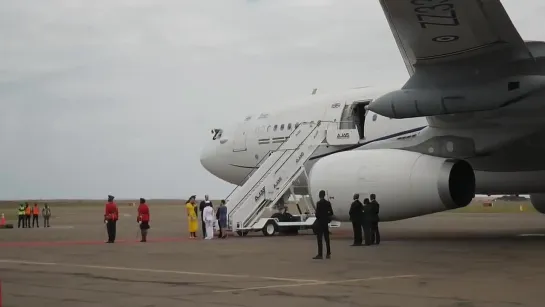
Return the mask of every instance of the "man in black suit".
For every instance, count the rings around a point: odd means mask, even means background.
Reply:
[[[318,249],[318,254],[312,259],[323,259],[323,244],[322,239],[325,239],[326,245],[326,258],[330,260],[331,254],[330,246],[329,229],[329,223],[333,216],[333,212],[332,207],[330,202],[324,199],[325,197],[325,191],[321,190],[319,193],[319,200],[316,207],[316,216],[315,227],[317,239]]]
[[[359,194],[353,194],[353,202],[351,205],[349,212],[349,216],[352,223],[354,236],[354,240],[352,246],[361,246],[363,238],[362,237],[363,210],[363,204],[359,200]],[[366,244],[367,242],[369,240],[366,240]]]
[[[371,230],[371,240],[373,244],[380,244],[380,234],[378,225],[379,221],[379,216],[380,206],[378,202],[376,201],[376,197],[375,193],[370,195],[371,217],[371,222],[370,226]]]
[[[201,201],[199,207],[200,214],[201,218],[201,225],[203,237],[204,239],[206,236],[206,226],[203,217],[203,211],[205,207],[209,206],[213,206],[211,201],[209,200],[209,196],[207,195],[205,195],[205,200]]]

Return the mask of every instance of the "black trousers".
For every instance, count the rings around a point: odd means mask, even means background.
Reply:
[[[22,228],[26,228],[25,216],[23,215],[19,215],[18,218],[18,228],[21,228],[22,225]]]
[[[316,231],[318,250],[318,255],[323,255],[323,244],[322,240],[325,239],[327,255],[331,254],[330,243],[329,231],[328,224],[323,225],[317,224],[316,227]]]
[[[25,215],[25,219],[26,227],[30,228],[31,227],[30,224],[31,220],[31,216],[29,215]]]
[[[35,223],[36,225],[39,229],[39,222],[38,215],[33,215],[32,218],[32,226],[33,228]]]
[[[376,244],[380,244],[380,234],[378,225],[379,221],[375,221],[371,223],[371,237],[372,243]]]
[[[201,218],[201,225],[203,237],[204,239],[206,236],[206,225],[204,221],[203,222]]]
[[[362,237],[362,225],[361,221],[352,221],[353,231],[354,239],[353,244],[356,245],[361,245],[362,243],[363,238]]]
[[[364,235],[365,245],[371,245],[373,241],[372,236],[371,223],[367,221],[364,221],[362,224],[363,231]]]
[[[108,242],[114,242],[116,237],[116,223],[117,221],[108,220],[106,224],[107,231],[108,235]]]

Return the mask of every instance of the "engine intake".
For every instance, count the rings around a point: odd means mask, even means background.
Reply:
[[[316,201],[319,190],[325,190],[333,206],[335,213],[339,218],[346,219],[348,215],[348,209],[354,193],[359,193],[361,200],[373,193],[377,195],[377,200],[380,205],[380,221],[387,221],[398,220],[467,206],[475,196],[475,177],[474,172],[470,164],[464,160],[446,159],[403,150],[391,149],[374,149],[342,152],[322,158],[312,168],[309,177],[309,186],[312,198]]]

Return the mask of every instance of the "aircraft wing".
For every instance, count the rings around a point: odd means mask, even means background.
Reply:
[[[451,64],[473,57],[480,56],[500,50],[511,50],[510,56],[515,52],[527,57],[531,57],[522,38],[512,23],[500,0],[379,0],[381,4],[397,44],[410,75],[413,75],[419,66]]]

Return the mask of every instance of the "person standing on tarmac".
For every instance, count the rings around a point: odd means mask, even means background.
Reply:
[[[40,214],[39,208],[37,204],[38,203],[35,203],[32,212],[32,225],[33,229],[34,227],[35,222],[38,229],[39,227],[39,212]]]
[[[150,215],[149,208],[144,198],[140,198],[140,204],[138,208],[138,212],[137,221],[139,224],[141,235],[141,241],[139,242],[146,242],[147,240],[147,236],[150,225],[149,227]]]
[[[104,222],[106,225],[108,236],[108,241],[105,243],[114,243],[116,236],[116,223],[118,219],[119,215],[118,208],[114,201],[114,196],[108,194],[108,201],[105,206]]]
[[[359,200],[359,194],[353,194],[353,201],[350,208],[349,212],[349,216],[352,223],[354,236],[354,240],[352,246],[362,246],[362,236],[363,210],[363,204]],[[366,242],[367,244],[367,239]]]
[[[378,202],[376,200],[376,195],[371,193],[370,197],[371,213],[372,213],[371,224],[371,240],[373,244],[380,244],[380,234],[378,225],[379,221],[379,216],[380,206]]]
[[[204,208],[206,208],[208,206],[212,206],[212,202],[209,200],[209,196],[207,195],[205,195],[205,200],[201,201],[199,207],[200,214],[201,218],[201,223],[203,239],[207,237],[207,230],[204,217],[203,214]]]
[[[364,202],[364,206],[363,221],[362,225],[364,234],[365,241],[365,245],[368,246],[372,244],[372,237],[371,227],[373,214],[369,199],[365,197]]]
[[[51,216],[51,211],[47,203],[45,203],[44,207],[42,210],[42,214],[44,221],[44,227],[50,227],[49,221]]]
[[[18,229],[19,227],[20,229],[22,224],[22,228],[26,228],[25,213],[25,208],[23,203],[21,203],[18,209]]]
[[[226,202],[226,201],[222,199],[220,203],[220,207],[217,209],[216,214],[216,218],[218,222],[219,230],[219,238],[224,239],[227,237],[226,226],[227,228],[227,207],[225,206]]]
[[[25,204],[25,223],[27,228],[30,228],[31,214],[31,208],[30,208],[28,203],[26,201]]]
[[[189,199],[186,204],[186,211],[188,219],[188,228],[190,235],[189,239],[193,239],[197,237],[198,223],[197,207],[195,203],[195,195],[192,195]]]
[[[321,190],[319,193],[319,200],[316,205],[316,214],[315,229],[317,238],[318,250],[318,254],[312,259],[323,259],[323,244],[322,239],[325,239],[326,247],[326,258],[330,260],[331,254],[330,244],[329,229],[329,223],[332,219],[333,215],[332,207],[330,202],[324,199],[325,197],[325,191]]]

